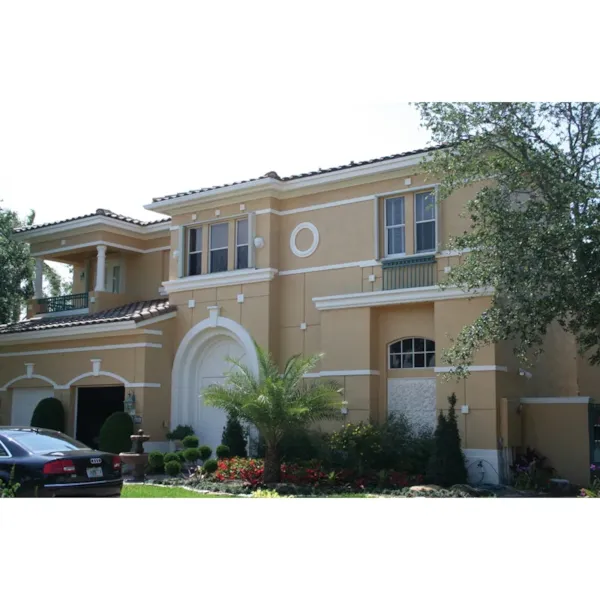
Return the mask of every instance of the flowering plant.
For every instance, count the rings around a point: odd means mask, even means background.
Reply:
[[[305,485],[317,488],[330,487],[347,487],[353,489],[378,488],[402,488],[407,486],[421,483],[423,479],[422,475],[413,476],[392,470],[379,472],[371,471],[361,473],[353,469],[343,469],[327,470],[317,459],[303,463],[285,463],[281,465],[281,482],[297,485]],[[264,468],[264,461],[260,459],[237,458],[218,460],[218,468],[214,475],[215,479],[221,482],[228,481],[242,481],[252,487],[257,487],[263,482]]]
[[[581,496],[589,498],[600,498],[600,478],[599,474],[600,470],[595,464],[590,464],[591,478],[591,488],[581,488]]]

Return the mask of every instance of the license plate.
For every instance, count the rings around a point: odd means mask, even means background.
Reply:
[[[87,468],[87,474],[88,478],[93,478],[102,477],[103,474],[102,467],[89,467],[91,468]]]

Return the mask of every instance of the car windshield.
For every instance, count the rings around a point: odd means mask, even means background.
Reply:
[[[30,452],[38,454],[51,452],[70,451],[88,448],[85,445],[67,436],[57,432],[38,432],[34,430],[17,430],[9,432],[11,438]]]

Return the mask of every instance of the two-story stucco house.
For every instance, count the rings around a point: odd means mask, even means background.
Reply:
[[[531,374],[519,370],[508,342],[480,350],[468,379],[453,384],[439,376],[450,368],[439,363],[439,353],[451,337],[489,305],[489,297],[481,291],[469,296],[457,289],[440,289],[437,284],[461,257],[443,250],[449,238],[469,226],[459,214],[473,189],[464,189],[438,204],[436,183],[422,174],[420,166],[426,149],[287,177],[271,172],[257,179],[156,198],[146,208],[161,215],[160,221],[143,222],[100,209],[93,214],[18,230],[17,238],[28,242],[37,261],[36,294],[24,321],[0,326],[0,418],[3,423],[28,424],[37,401],[52,394],[63,401],[68,417],[68,432],[92,445],[106,416],[133,404],[139,425],[153,437],[149,447],[165,444],[165,434],[178,424],[191,424],[203,442],[213,447],[219,444],[226,415],[202,404],[202,389],[223,380],[227,356],[241,357],[253,370],[257,368],[254,339],[283,364],[292,354],[324,352],[324,358],[313,376],[340,380],[347,403],[345,422],[385,419],[391,411],[403,411],[415,425],[435,425],[436,409],[447,408],[447,395],[457,393],[461,434],[472,480],[496,481],[505,477],[515,449],[531,444],[549,456],[560,474],[580,483],[587,481],[589,462],[594,459],[593,396],[598,384],[595,371],[576,355],[574,343],[558,329],[549,338],[545,357]],[[44,260],[60,261],[74,266],[73,295],[56,298],[42,298],[42,264]]]

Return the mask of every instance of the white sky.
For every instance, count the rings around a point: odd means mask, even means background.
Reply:
[[[555,74],[566,57],[556,45],[545,49],[546,65],[537,60],[534,79],[529,62],[511,64],[505,27],[511,26],[511,10],[486,15],[478,2],[462,2],[461,29],[451,23],[459,11],[456,3],[427,2],[421,9],[398,2],[263,2],[105,1],[101,3],[59,0],[39,2],[25,1],[0,4],[0,200],[23,213],[34,207],[38,224],[81,214],[103,207],[132,216],[151,219],[160,217],[141,208],[154,197],[259,176],[272,169],[285,175],[422,147],[430,139],[407,100],[436,99],[450,95],[480,99],[514,99],[516,82],[519,99],[524,99],[519,76],[540,90],[544,80],[557,85]],[[519,17],[524,28],[529,17],[548,34],[549,16],[519,3]],[[533,34],[520,38],[518,51],[526,53],[538,42]],[[470,27],[475,16],[484,19],[485,27]],[[575,76],[579,63],[571,63],[569,73]],[[493,44],[494,35],[503,40],[501,47]],[[495,77],[490,89],[486,75]],[[510,74],[510,85],[501,77]]]

